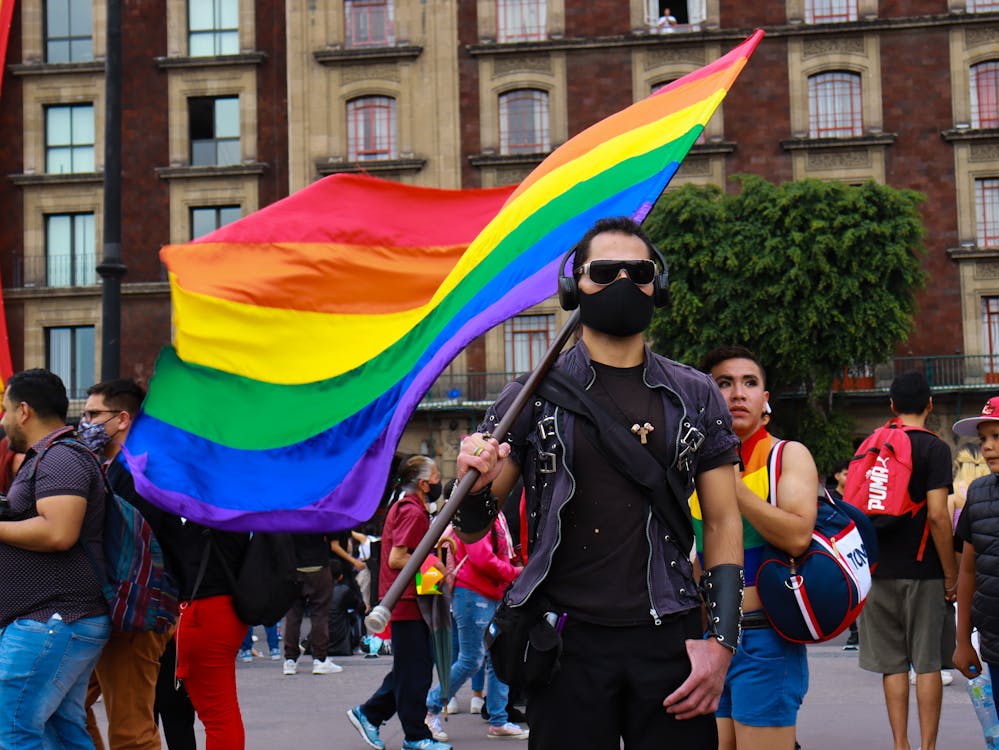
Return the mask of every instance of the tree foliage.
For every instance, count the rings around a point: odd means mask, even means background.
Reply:
[[[918,207],[923,195],[870,182],[855,187],[844,183],[804,180],[775,185],[757,176],[742,175],[738,193],[729,195],[716,186],[684,186],[663,195],[644,226],[668,259],[672,305],[658,312],[652,328],[653,348],[677,360],[696,364],[704,353],[718,345],[740,343],[752,349],[767,366],[770,391],[804,390],[807,408],[798,420],[798,429],[819,429],[837,443],[850,437],[842,419],[832,413],[831,383],[849,367],[868,366],[887,360],[912,329],[916,309],[915,296],[926,280],[920,265],[924,230]],[[806,441],[817,453],[826,453],[813,432]],[[841,446],[829,446],[830,454],[845,449]]]

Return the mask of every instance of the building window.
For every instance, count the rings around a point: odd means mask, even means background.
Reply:
[[[86,397],[86,389],[95,382],[95,326],[71,326],[46,328],[46,368],[58,375],[63,380],[70,398],[81,399]]]
[[[96,238],[93,212],[45,215],[46,285],[51,287],[88,286],[96,284]]]
[[[393,159],[397,158],[396,133],[396,101],[390,97],[373,96],[354,99],[347,103],[348,161],[367,161]]]
[[[544,40],[546,36],[546,18],[547,10],[545,0],[497,0],[497,41],[503,43]]]
[[[238,15],[238,0],[188,0],[188,55],[193,56],[209,56],[232,55],[239,53]]]
[[[999,178],[987,178],[975,180],[975,197],[977,224],[977,243],[979,247],[988,248],[999,248]]]
[[[346,43],[348,48],[391,46],[394,42],[393,3],[389,0],[345,0],[345,15]]]
[[[196,239],[216,230],[241,218],[242,214],[240,205],[222,206],[196,207],[191,209],[191,240]]]
[[[241,158],[239,96],[232,97],[194,97],[189,99],[189,115],[191,147],[191,164],[195,166],[221,166],[238,164]]]
[[[687,31],[698,30],[706,17],[706,0],[645,0],[644,14],[647,27],[654,33],[671,33],[679,31]]]
[[[994,12],[999,11],[999,0],[968,0],[967,7],[967,12]]]
[[[999,371],[999,296],[986,296],[981,298],[981,318],[983,339],[982,344],[982,352],[987,355],[986,368],[988,382],[996,382],[996,376]]]
[[[501,95],[499,99],[500,133],[500,153],[505,155],[543,153],[550,151],[550,124],[548,95],[545,91],[524,89],[512,91]]]
[[[815,138],[839,138],[861,136],[863,131],[861,92],[861,75],[843,71],[836,71],[813,75],[808,78],[809,111],[810,121],[810,137]]]
[[[555,335],[555,314],[543,315],[520,315],[509,320],[505,325],[505,344],[506,362],[508,370],[518,373],[531,372],[541,361]]]
[[[95,140],[94,110],[92,103],[78,105],[59,105],[46,107],[45,112],[46,133],[45,137],[46,159],[46,173],[53,174],[91,172],[95,170],[94,146]]]
[[[999,61],[987,61],[971,67],[971,89],[970,91],[972,128],[994,128],[999,127]]]
[[[811,24],[846,22],[858,20],[857,7],[857,0],[805,0],[805,22]]]
[[[46,62],[53,63],[76,62],[93,60],[93,39],[92,0],[47,0],[45,4],[44,29]]]

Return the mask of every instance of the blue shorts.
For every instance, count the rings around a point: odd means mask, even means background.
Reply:
[[[731,662],[717,711],[716,717],[733,719],[744,725],[759,727],[795,726],[798,712],[808,687],[807,653],[805,645],[790,642],[782,638],[771,628],[744,629],[739,647]]]

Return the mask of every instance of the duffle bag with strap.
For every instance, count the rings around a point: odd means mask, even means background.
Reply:
[[[817,499],[817,515],[810,545],[803,555],[794,557],[771,545],[765,546],[762,563],[757,574],[757,588],[766,616],[777,633],[787,640],[800,643],[819,643],[836,637],[854,622],[864,605],[871,586],[871,572],[876,563],[878,551],[875,529],[865,515],[848,503],[835,501],[824,491]],[[776,441],[768,457],[770,495],[768,501],[775,505],[781,458],[785,441]]]

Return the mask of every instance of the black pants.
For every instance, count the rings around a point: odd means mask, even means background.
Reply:
[[[393,667],[379,688],[362,707],[363,714],[376,726],[388,720],[393,714],[398,713],[406,740],[415,741],[432,738],[431,732],[424,722],[426,711],[426,698],[432,682],[433,664],[429,628],[422,620],[414,621],[393,621],[391,627]]]
[[[162,724],[163,737],[169,750],[196,750],[195,729],[195,710],[183,686],[175,689],[176,644],[171,637],[160,660],[160,669],[156,686],[154,709],[154,715]]]
[[[561,750],[565,748],[586,748],[590,750],[619,750],[623,738],[625,750],[660,750],[669,746],[686,750],[716,750],[718,741],[714,714],[678,721],[664,709],[663,700],[685,680],[691,670],[684,641],[702,637],[699,611],[694,611],[663,622],[661,626],[609,627],[568,621],[563,632],[563,650],[560,670],[550,685],[527,690],[527,714],[530,727],[529,750]]]

